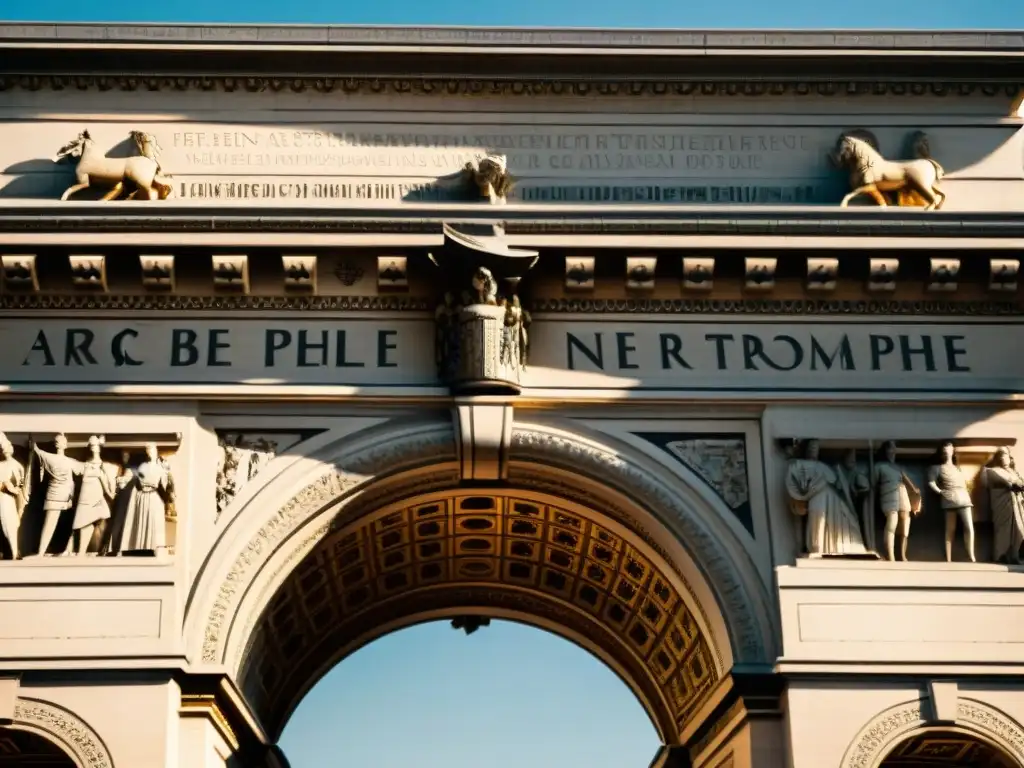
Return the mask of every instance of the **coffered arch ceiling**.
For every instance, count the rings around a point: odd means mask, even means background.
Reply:
[[[326,536],[288,575],[255,623],[238,677],[240,686],[265,727],[277,737],[300,699],[324,673],[358,648],[395,629],[430,619],[466,615],[515,619],[553,631],[595,654],[617,672],[636,694],[667,743],[671,743],[720,678],[711,641],[681,593],[679,581],[664,558],[606,515],[557,498],[533,493],[497,490],[436,493],[391,505]]]

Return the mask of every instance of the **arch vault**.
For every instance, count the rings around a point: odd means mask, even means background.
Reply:
[[[774,659],[773,619],[767,591],[729,526],[698,492],[635,449],[566,421],[513,422],[511,407],[468,405],[455,408],[455,418],[395,419],[327,442],[302,459],[280,460],[277,473],[268,468],[258,489],[240,500],[195,582],[185,619],[189,651],[199,668],[225,672],[235,679],[263,727],[276,739],[301,696],[336,662],[376,637],[415,622],[469,613],[519,620],[554,631],[595,654],[618,673],[640,699],[667,744],[675,744],[716,685],[738,664],[753,669]]]

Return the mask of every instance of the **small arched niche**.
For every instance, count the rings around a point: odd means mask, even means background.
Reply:
[[[1000,748],[974,735],[955,729],[930,729],[909,735],[889,752],[880,764],[880,768],[1024,768]]]
[[[77,768],[76,762],[59,746],[45,737],[34,732],[15,727],[0,727],[0,768]]]

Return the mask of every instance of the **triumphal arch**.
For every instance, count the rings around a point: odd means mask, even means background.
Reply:
[[[470,631],[495,618],[523,621],[564,636],[614,669],[646,709],[663,742],[653,766],[816,768],[1024,765],[1023,479],[1015,467],[1024,435],[1020,271],[1024,200],[1021,33],[813,33],[8,24],[0,28],[0,389],[0,751],[6,764],[90,768],[267,768],[288,764],[276,741],[299,701],[328,669],[385,633],[436,618]]]

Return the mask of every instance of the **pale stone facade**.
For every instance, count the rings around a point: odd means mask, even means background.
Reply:
[[[164,768],[286,765],[275,743],[297,703],[328,669],[380,635],[425,619],[515,619],[553,630],[596,655],[620,675],[648,711],[664,744],[654,766],[793,768],[1024,764],[1024,576],[1020,564],[1024,484],[1013,465],[1023,433],[1024,334],[1018,280],[1024,184],[1019,86],[1024,35],[615,32],[611,31],[48,25],[0,27],[0,257],[0,339],[4,348],[0,433],[0,738],[11,756],[83,768]]]

